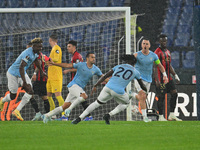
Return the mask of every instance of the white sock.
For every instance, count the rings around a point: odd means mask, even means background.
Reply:
[[[143,118],[144,117],[147,117],[146,109],[141,109],[142,113]]]
[[[31,95],[27,93],[26,92],[22,98],[21,102],[20,103],[16,109],[19,111],[21,111],[22,108],[28,103],[32,96],[33,95]]]
[[[127,104],[120,104],[116,107],[115,108],[115,109],[110,112],[109,115],[112,116],[126,109],[128,106]]]
[[[59,113],[63,112],[63,110],[62,106],[60,106],[58,107],[46,114],[45,115],[50,118],[55,115],[59,114]]]
[[[159,115],[159,118],[164,117],[163,115]]]
[[[35,114],[38,115],[38,114],[41,115],[41,112],[39,112]]]
[[[70,106],[68,109],[69,111],[70,109],[70,111],[74,108],[79,104],[84,101],[86,100],[82,97],[78,97]]]
[[[100,106],[102,105],[100,104],[96,101],[94,102],[88,106],[86,110],[79,116],[81,119],[81,120],[85,118],[87,115]]]
[[[10,94],[7,94],[2,100],[3,103],[11,101]]]
[[[170,112],[169,116],[170,115],[172,115],[173,117],[174,113],[175,112]]]
[[[131,95],[134,100],[136,100],[136,97],[137,93],[133,92]]]

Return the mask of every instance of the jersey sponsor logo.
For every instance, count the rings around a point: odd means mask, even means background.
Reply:
[[[59,50],[56,50],[56,53],[59,54]]]

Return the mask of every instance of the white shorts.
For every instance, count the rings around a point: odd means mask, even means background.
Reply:
[[[81,87],[76,84],[72,85],[72,86],[68,88],[69,92],[68,96],[66,97],[65,102],[69,102],[73,103],[79,96],[80,98],[80,94],[85,93],[85,92]]]
[[[125,93],[122,95],[118,94],[112,90],[105,86],[102,90],[100,94],[97,99],[101,102],[104,103],[105,103],[113,98],[115,99],[118,104],[129,104],[130,100],[129,101],[129,97],[127,93]]]
[[[12,75],[8,72],[7,71],[8,84],[8,88],[11,93],[16,94],[18,90],[18,87],[23,85],[23,80],[19,77],[14,76]],[[32,88],[32,85],[31,80],[27,74],[25,74],[25,79],[28,85],[29,84],[30,84]]]
[[[137,92],[141,91],[142,89],[139,84],[137,80],[134,80],[134,82],[135,88]],[[147,89],[147,94],[149,92],[151,84],[150,82],[145,82],[147,81],[142,80],[143,84],[145,85]]]

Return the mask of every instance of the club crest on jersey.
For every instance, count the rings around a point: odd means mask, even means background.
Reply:
[[[26,62],[30,59],[29,55],[28,57],[27,55],[24,59]]]
[[[59,54],[59,50],[56,50],[56,53]]]

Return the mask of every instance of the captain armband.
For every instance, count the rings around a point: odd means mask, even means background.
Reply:
[[[160,61],[159,59],[155,61],[156,66],[157,65],[161,62]]]

